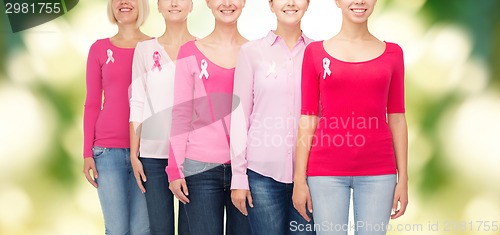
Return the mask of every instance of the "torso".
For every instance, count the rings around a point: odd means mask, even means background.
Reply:
[[[391,132],[386,120],[387,113],[393,113],[404,112],[404,67],[402,50],[397,44],[385,42],[381,47],[375,40],[363,43],[354,43],[331,40],[330,41],[311,43],[309,47],[309,53],[304,56],[304,63],[308,62],[307,66],[302,69],[302,90],[317,89],[318,100],[302,99],[302,109],[309,107],[313,104],[319,104],[320,118],[314,137],[316,141],[310,151],[308,163],[308,176],[351,176],[393,174],[397,172]]]

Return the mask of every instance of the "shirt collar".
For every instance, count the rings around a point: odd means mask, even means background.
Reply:
[[[277,35],[275,33],[272,29],[267,35],[265,38],[265,40],[270,44],[268,45],[272,46],[277,42],[280,37]],[[305,43],[305,45],[308,45],[312,40],[302,33],[302,34],[299,39],[299,42]]]

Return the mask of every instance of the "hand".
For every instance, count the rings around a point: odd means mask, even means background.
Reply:
[[[98,177],[98,173],[96,169],[95,162],[93,157],[86,157],[88,158],[84,158],[84,163],[83,172],[88,182],[94,186],[96,189],[98,186],[96,180]],[[93,178],[90,174],[90,170],[92,170],[93,176]]]
[[[253,202],[250,190],[240,189],[236,189],[232,190],[231,195],[232,202],[237,209],[244,215],[247,216],[248,214],[246,206],[246,202],[248,199],[248,202],[249,206],[253,208]]]
[[[146,191],[145,187],[144,187],[142,182],[146,182],[147,180],[147,179],[144,172],[142,163],[141,162],[138,157],[132,157],[131,159],[131,163],[133,170],[134,175],[136,180],[136,182],[142,193],[145,193]]]
[[[408,189],[407,182],[398,182],[395,189],[393,204],[392,208],[393,214],[391,214],[391,219],[396,219],[403,215],[404,215],[405,212],[408,204]],[[398,201],[399,203],[399,210],[398,207]]]
[[[187,198],[188,194],[189,196],[188,189],[185,179],[177,179],[169,183],[169,188],[177,199],[183,203],[185,203],[183,204],[189,203],[189,199]]]
[[[294,207],[302,216],[306,221],[310,222],[311,218],[307,215],[306,208],[306,206],[308,210],[311,214],[312,212],[312,202],[309,189],[306,182],[299,183],[295,182],[297,183],[294,183],[292,199]]]

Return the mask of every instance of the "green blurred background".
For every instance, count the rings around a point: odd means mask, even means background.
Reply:
[[[371,31],[380,39],[399,43],[405,51],[407,116],[409,127],[410,204],[404,217],[390,222],[394,230],[388,234],[500,234],[500,102],[500,0],[380,0],[370,22]],[[107,22],[105,0],[85,0],[63,17],[20,33],[11,33],[6,14],[0,14],[0,111],[0,234],[103,234],[104,226],[96,191],[85,179],[82,173],[82,119],[85,94],[85,63],[89,47],[97,39],[115,35],[116,27]],[[313,0],[303,22],[303,31],[315,40],[327,39],[339,30],[341,17],[332,0]],[[257,39],[275,27],[275,21],[267,6],[267,1],[249,0],[239,23],[242,34],[250,39]],[[195,8],[189,19],[189,26],[193,34],[201,38],[211,31],[213,20],[203,0],[194,0]],[[150,0],[151,15],[143,29],[150,36],[160,36],[165,25],[156,8],[156,0]]]

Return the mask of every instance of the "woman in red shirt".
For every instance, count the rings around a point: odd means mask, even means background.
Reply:
[[[351,226],[348,222],[349,205],[352,191],[353,195],[354,227],[356,234],[385,234],[389,218],[395,219],[404,214],[408,202],[407,175],[407,128],[404,101],[404,66],[402,50],[397,44],[381,41],[372,35],[368,30],[367,21],[375,6],[377,0],[337,0],[336,4],[342,10],[343,22],[340,32],[329,40],[312,43],[305,49],[302,76],[302,105],[297,144],[293,199],[295,208],[307,219],[306,208],[313,213],[315,223],[321,225],[316,230],[317,234],[346,234]]]

